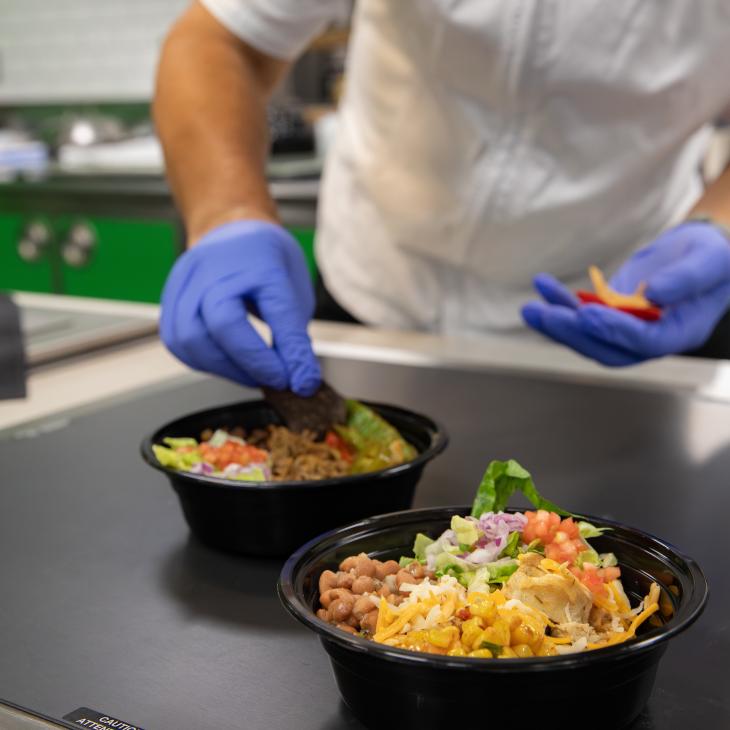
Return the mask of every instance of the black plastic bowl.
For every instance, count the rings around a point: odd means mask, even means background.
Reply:
[[[381,512],[407,509],[411,506],[415,488],[426,464],[446,448],[448,437],[444,428],[426,416],[398,407],[375,403],[366,403],[396,428],[418,451],[416,458],[409,462],[372,473],[321,480],[249,483],[181,472],[160,465],[150,447],[166,437],[198,436],[207,428],[242,426],[246,430],[281,422],[276,413],[265,401],[258,400],[201,411],[166,424],[142,441],[141,454],[148,464],[166,475],[178,495],[185,518],[192,532],[203,542],[215,548],[242,554],[273,557],[286,556],[307,540],[332,528]]]
[[[435,537],[447,528],[453,514],[468,514],[468,506],[408,511],[375,517],[321,536],[299,549],[284,565],[278,587],[281,600],[290,614],[318,634],[330,658],[341,695],[356,716],[370,728],[397,727],[401,730],[433,730],[458,725],[519,728],[562,728],[577,723],[592,728],[622,728],[637,716],[650,696],[658,664],[671,638],[690,626],[702,612],[708,595],[706,579],[697,564],[658,539],[637,530],[596,518],[587,518],[595,524],[614,528],[603,536],[590,541],[600,551],[615,551],[621,567],[623,583],[634,604],[644,596],[653,580],[661,585],[664,625],[642,632],[637,639],[614,647],[557,657],[500,660],[453,658],[391,648],[342,631],[316,617],[319,575],[326,569],[334,570],[345,557],[362,552],[383,560],[410,553],[415,535],[420,531]]]

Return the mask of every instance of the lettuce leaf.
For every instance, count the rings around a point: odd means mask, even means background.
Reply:
[[[571,513],[564,510],[540,495],[535,486],[530,473],[514,460],[502,461],[495,461],[489,463],[478,489],[472,508],[471,515],[477,518],[486,512],[497,512],[505,509],[512,494],[516,491],[521,491],[536,509],[542,509],[569,517]]]
[[[152,449],[158,461],[162,466],[184,471],[194,464],[203,461],[200,453],[196,451],[185,452],[181,453],[162,445],[154,444]]]
[[[520,532],[515,531],[510,533],[505,546],[498,557],[508,557],[515,558],[518,553],[518,549],[520,541]]]
[[[198,447],[198,443],[196,439],[187,437],[163,437],[163,443],[167,446],[173,449],[191,446],[196,448]]]
[[[597,527],[586,521],[579,521],[578,524],[580,536],[584,539],[592,538],[601,536],[605,532],[611,530],[611,528],[605,527]]]
[[[426,559],[426,548],[430,545],[434,543],[434,540],[422,533],[418,533],[416,536],[413,547],[413,551],[416,559],[420,561]]]
[[[402,437],[398,431],[377,413],[365,405],[355,400],[347,400],[347,425],[334,425],[335,431],[356,453],[350,472],[356,474],[374,471],[414,459],[417,455],[416,449]]]

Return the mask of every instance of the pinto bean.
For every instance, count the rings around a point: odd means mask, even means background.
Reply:
[[[328,609],[333,620],[337,622],[344,622],[351,614],[354,602],[350,600],[337,599],[332,603]]]
[[[320,596],[320,602],[323,608],[329,608],[333,601],[343,599],[354,603],[354,598],[348,589],[340,588],[335,588],[325,592],[325,593]]]
[[[367,576],[361,576],[356,578],[351,585],[351,589],[354,594],[361,594],[374,592],[376,588],[374,578]]]
[[[381,560],[373,559],[373,563],[375,566],[375,575],[374,577],[378,580],[383,580],[386,574],[384,570],[384,564]]]
[[[400,569],[396,576],[396,585],[399,590],[404,583],[411,583],[411,584],[416,582],[415,577],[412,573],[405,569]]]
[[[354,572],[347,572],[341,571],[337,573],[337,587],[351,589],[355,578]]]
[[[351,614],[345,623],[357,629],[359,629],[360,625],[360,620],[353,615],[355,614]]]
[[[328,613],[326,609],[322,608],[320,608],[316,613],[317,617],[321,619],[326,621],[328,618]]]
[[[399,563],[394,560],[389,560],[382,564],[385,575],[395,575],[400,569]]]
[[[361,553],[356,559],[355,571],[358,577],[365,576],[374,578],[376,569],[374,562],[365,553]]]
[[[334,572],[330,570],[326,570],[320,575],[319,582],[319,590],[320,594],[323,594],[329,590],[337,586],[337,576]]]
[[[376,607],[368,596],[362,596],[356,600],[353,606],[352,612],[354,616],[361,620],[366,614],[376,609]]]
[[[338,623],[336,627],[348,633],[356,635],[358,634],[358,631],[352,626],[346,623]]]
[[[385,583],[376,591],[377,595],[387,598],[392,592],[388,584],[386,583]]]
[[[377,624],[379,610],[375,610],[366,614],[363,618],[360,623],[362,629],[369,632],[373,635],[375,633]]]
[[[424,569],[422,565],[417,561],[412,561],[405,569],[412,574],[415,578],[422,579],[424,576]]]
[[[356,563],[357,559],[357,556],[350,556],[342,561],[339,567],[341,571],[345,571],[347,572],[355,568]]]

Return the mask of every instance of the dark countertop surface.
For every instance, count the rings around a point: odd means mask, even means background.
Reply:
[[[197,409],[257,396],[234,385],[211,379],[153,390],[85,412],[9,433],[0,443],[3,467],[0,516],[0,700],[56,721],[79,707],[89,707],[149,730],[262,729],[332,730],[361,727],[340,700],[326,655],[314,637],[285,613],[274,594],[281,561],[238,558],[212,552],[189,536],[174,494],[164,477],[145,466],[137,453],[142,436],[169,419]],[[653,697],[634,730],[720,729],[730,727],[730,676],[725,667],[730,651],[730,574],[726,565],[730,503],[730,405],[669,393],[545,380],[540,378],[326,359],[325,376],[340,390],[360,397],[393,402],[425,412],[444,422],[452,435],[448,451],[427,469],[416,496],[416,506],[469,503],[486,463],[493,458],[516,458],[531,470],[541,491],[560,505],[629,523],[666,539],[699,561],[709,579],[711,595],[707,611],[693,628],[672,642],[660,668]]]

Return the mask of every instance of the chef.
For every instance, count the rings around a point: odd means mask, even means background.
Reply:
[[[329,302],[363,323],[452,334],[516,333],[527,326],[605,365],[622,366],[701,346],[730,306],[730,170],[705,189],[699,171],[713,123],[730,105],[730,1],[541,0],[361,0],[355,4],[345,91],[336,138],[322,178],[317,234],[317,262]],[[186,11],[169,33],[160,62],[154,112],[172,187],[185,221],[191,247],[175,264],[162,294],[161,335],[168,348],[187,365],[244,383],[312,393],[321,377],[306,330],[316,302],[301,250],[279,221],[264,175],[268,144],[264,109],[273,90],[311,39],[342,11],[343,0],[200,0]],[[573,293],[592,263],[610,273],[612,287],[627,294],[645,282],[647,298],[664,309],[659,322],[647,322],[600,305],[578,307]],[[274,346],[268,347],[247,322],[247,312],[255,313],[270,325]],[[530,302],[533,284],[543,299]]]

